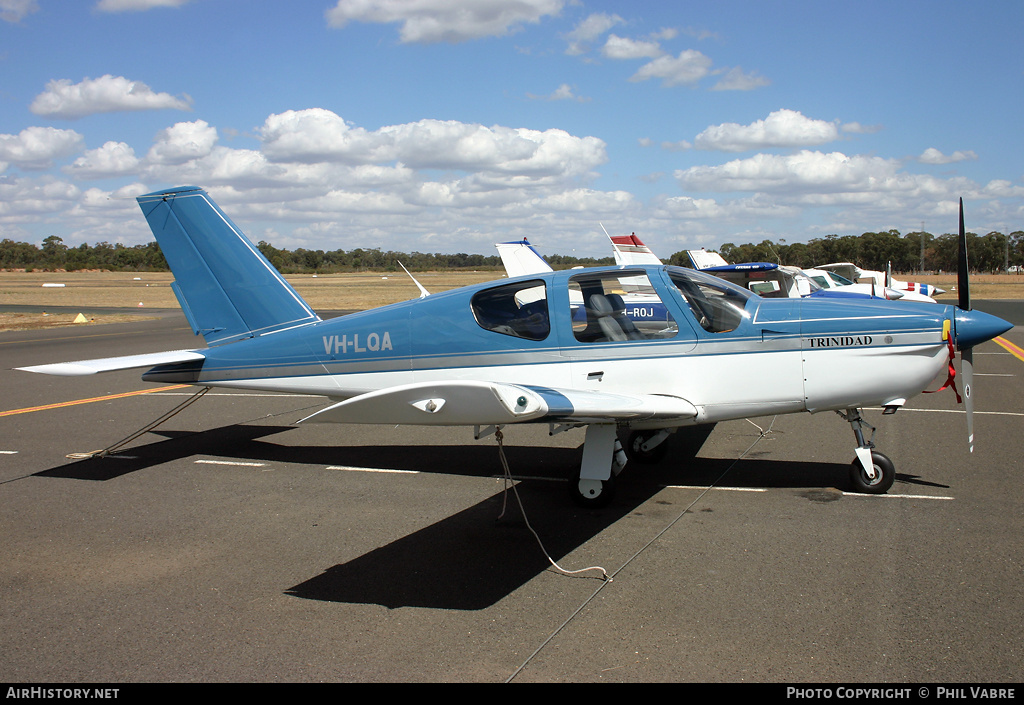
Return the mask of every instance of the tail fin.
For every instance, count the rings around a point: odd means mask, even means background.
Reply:
[[[196,335],[202,335],[209,347],[321,320],[318,316],[214,202],[204,190],[196,187],[182,187],[140,196],[137,200],[175,276],[172,287]]]
[[[708,252],[703,248],[700,250],[689,250],[687,253],[695,269],[701,270],[706,269],[711,267],[728,266],[728,264],[721,255],[715,252]]]
[[[611,236],[605,231],[613,245],[613,254],[617,265],[643,265],[650,264],[655,265],[662,264],[661,260],[633,233],[628,236]]]
[[[497,250],[509,277],[538,274],[553,271],[550,266],[525,238],[521,241],[509,242],[496,244]]]

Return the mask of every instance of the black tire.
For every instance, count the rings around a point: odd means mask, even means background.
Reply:
[[[888,457],[878,451],[871,451],[873,465],[878,475],[874,480],[869,479],[859,460],[855,459],[851,465],[850,479],[855,492],[868,494],[885,494],[892,486],[895,480],[895,470],[894,465]]]

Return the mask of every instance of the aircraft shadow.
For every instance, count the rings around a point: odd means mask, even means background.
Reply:
[[[391,609],[406,607],[460,610],[479,610],[493,606],[545,570],[553,569],[529,531],[511,494],[507,499],[506,518],[498,520],[504,497],[501,492],[467,509],[345,563],[327,568],[323,573],[286,590],[286,594],[306,599],[353,604],[378,604]],[[695,458],[684,471],[668,462],[658,466],[628,469],[620,478],[616,499],[604,509],[581,510],[570,502],[566,486],[531,480],[522,481],[517,485],[530,522],[556,563],[663,491],[668,484],[709,485],[718,481],[732,487],[787,487],[809,490],[844,486],[849,468],[843,464],[754,460],[735,464],[733,460]],[[599,572],[581,573],[582,578],[600,579]],[[564,468],[563,476],[568,476],[574,468],[571,464]],[[586,566],[564,565],[568,571]],[[605,566],[610,572],[618,566]]]
[[[149,432],[165,439],[127,448],[111,455],[77,460],[35,473],[35,476],[98,481],[107,481],[130,473],[193,456],[208,456],[241,461],[276,462],[317,466],[343,465],[379,469],[391,469],[481,477],[490,477],[501,473],[502,469],[496,445],[483,443],[475,445],[353,445],[347,446],[291,445],[261,440],[266,437],[295,430],[297,426],[236,424],[198,432],[159,430]],[[506,456],[514,468],[527,468],[532,476],[562,478],[567,468],[579,467],[581,448],[564,448],[540,446],[505,446]]]
[[[284,592],[295,597],[331,602],[477,611],[492,606],[552,566],[527,527],[513,495],[499,492],[475,505],[348,562],[334,566]],[[630,465],[619,478],[616,498],[604,509],[581,509],[571,502],[564,482],[578,467],[583,447],[506,446],[506,455],[513,473],[532,476],[518,481],[517,487],[533,528],[556,563],[672,485],[795,489],[806,492],[849,487],[849,464],[748,459],[741,460],[697,457],[683,464],[667,460],[656,466]],[[482,477],[498,476],[502,468],[495,445],[294,446],[261,440],[266,437],[292,430],[295,426],[231,425],[200,432],[161,431],[164,440],[129,448],[124,455],[76,461],[36,473],[38,476],[103,481],[175,460],[200,455],[248,461],[295,463],[313,466],[344,465]],[[897,483],[940,486],[915,476],[897,474]],[[571,579],[601,579],[595,571]]]
[[[552,566],[524,522],[518,504],[510,492],[506,500],[500,492],[475,505],[348,562],[328,568],[324,572],[285,591],[289,595],[314,600],[354,604],[378,604],[388,608],[411,607],[456,610],[480,610],[492,606]],[[635,503],[618,503],[603,510],[582,510],[571,505],[563,485],[526,480],[516,484],[531,524],[552,559],[558,561],[635,509]],[[600,571],[591,571],[567,579],[601,579]],[[586,566],[565,565],[567,571]]]

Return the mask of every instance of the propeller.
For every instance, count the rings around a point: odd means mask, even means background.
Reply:
[[[959,204],[958,272],[957,286],[958,294],[958,308],[963,311],[971,311],[971,306],[968,271],[968,257],[964,218],[963,200],[961,196]],[[963,397],[966,415],[969,452],[973,453],[974,444],[973,421],[973,398],[972,393],[973,371],[973,346],[961,348],[961,375],[963,386]]]
[[[955,339],[956,347],[961,353],[961,365],[960,374],[963,385],[963,401],[966,413],[969,451],[973,453],[974,440],[973,419],[973,347],[996,337],[1013,328],[1012,324],[993,315],[980,311],[972,310],[969,283],[969,267],[966,236],[964,222],[963,199],[960,198],[960,208],[957,276],[958,302],[954,311],[955,336],[950,342]]]

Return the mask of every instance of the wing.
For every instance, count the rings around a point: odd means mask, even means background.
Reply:
[[[463,381],[403,385],[366,393],[335,404],[317,412],[299,422],[430,425],[485,425],[537,421],[607,422],[616,420],[689,419],[697,416],[697,410],[689,401],[676,397],[657,395],[627,395],[490,382]]]
[[[160,365],[204,360],[205,356],[197,350],[178,350],[117,357],[58,363],[16,368],[23,371],[62,376],[77,376]]]
[[[853,263],[841,262],[839,263],[833,263],[822,265],[816,265],[814,269],[822,269],[833,272],[853,282],[857,282],[865,273]]]

